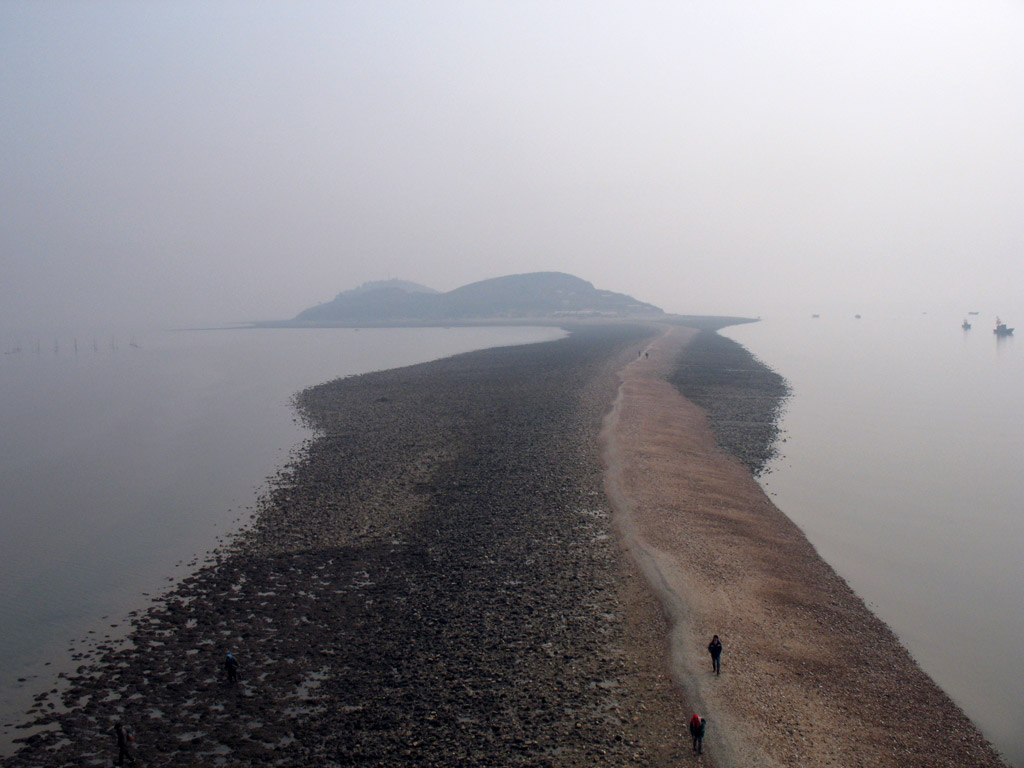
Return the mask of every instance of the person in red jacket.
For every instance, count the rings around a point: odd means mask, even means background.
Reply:
[[[126,760],[132,765],[136,765],[136,758],[132,746],[134,739],[134,734],[120,721],[114,725],[113,733],[116,738],[118,751],[118,757],[115,763],[116,766],[123,766]]]
[[[706,720],[695,713],[690,720],[689,725],[689,729],[693,743],[693,751],[702,754],[702,742],[705,731],[705,726]]]

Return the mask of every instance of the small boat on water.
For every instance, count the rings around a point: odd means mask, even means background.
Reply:
[[[970,330],[972,326],[970,322],[966,319],[965,318],[962,324],[962,329],[965,330]]]
[[[1013,334],[1015,328],[1007,328],[1006,324],[1004,323],[997,317],[996,320],[996,325],[993,333],[998,336],[1009,336]]]
[[[971,315],[977,315],[980,313],[977,311],[969,311],[968,314]]]

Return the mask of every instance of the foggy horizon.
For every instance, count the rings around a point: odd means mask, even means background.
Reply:
[[[534,271],[561,271],[678,314],[766,316],[774,312],[853,312],[881,306],[998,314],[1024,324],[1024,181],[1024,5],[1012,2],[776,3],[735,2],[692,4],[428,4],[58,3],[10,2],[0,5],[0,137],[3,143],[0,179],[0,329],[183,327],[284,319],[369,281],[397,278],[445,291],[480,280]]]

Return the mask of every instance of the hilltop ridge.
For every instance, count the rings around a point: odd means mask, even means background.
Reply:
[[[493,278],[472,283],[444,293],[408,281],[394,280],[365,283],[360,288],[339,293],[333,300],[304,310],[285,324],[292,325],[325,325],[472,322],[532,319],[639,318],[662,318],[665,314],[662,309],[624,294],[595,288],[592,283],[572,275],[558,272],[537,272]]]

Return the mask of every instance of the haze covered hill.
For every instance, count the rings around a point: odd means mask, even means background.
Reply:
[[[431,288],[409,281],[397,279],[367,282],[354,289],[342,292],[335,299],[349,298],[373,292],[391,289],[397,289],[412,294],[420,293],[433,294],[438,294],[439,292]]]
[[[591,283],[568,274],[553,272],[539,272],[491,279],[467,285],[445,293],[439,293],[419,285],[402,281],[387,281],[365,284],[357,289],[341,293],[333,300],[301,312],[290,324],[303,325],[325,325],[463,322],[541,318],[574,319],[601,317],[662,317],[664,310],[626,295],[594,288]]]

